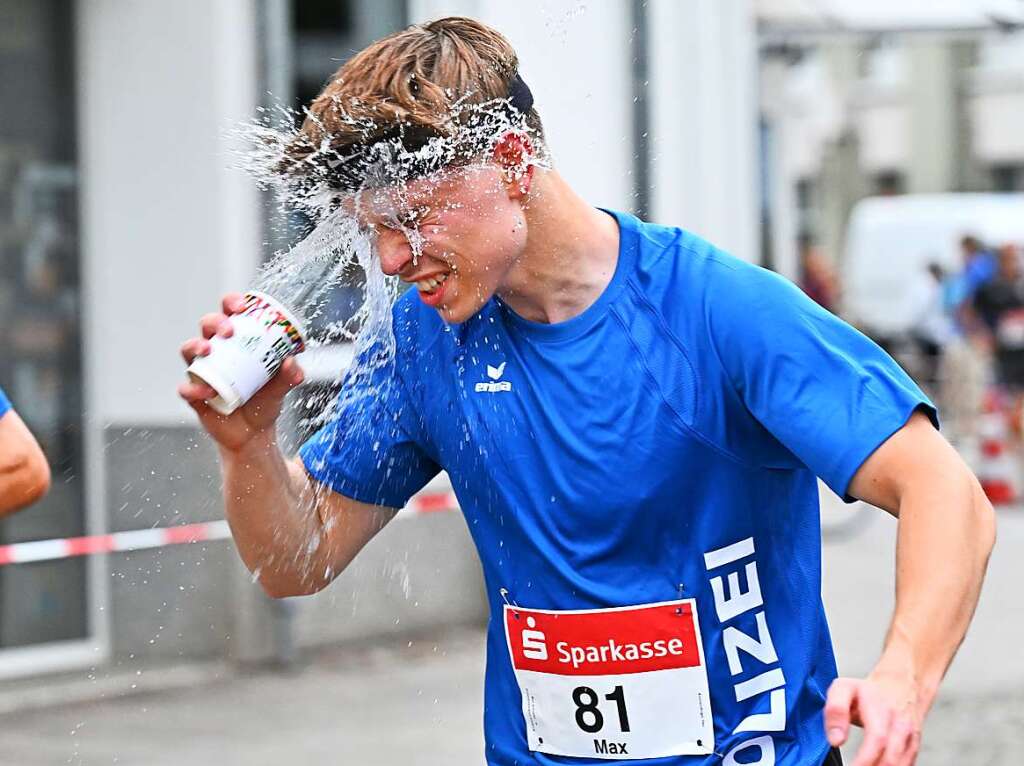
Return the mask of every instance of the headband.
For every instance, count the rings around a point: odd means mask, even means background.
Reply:
[[[489,148],[496,134],[503,128],[520,127],[533,106],[534,101],[532,91],[518,74],[510,81],[506,98],[466,106],[453,121],[456,125],[454,135],[446,136],[431,127],[401,122],[385,126],[365,141],[345,148],[344,153],[328,151],[322,162],[317,164],[317,175],[331,187],[347,192],[357,191],[368,185],[372,187],[400,183],[439,171],[460,161],[465,161]]]

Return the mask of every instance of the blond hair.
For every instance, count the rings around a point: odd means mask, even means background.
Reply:
[[[414,25],[374,42],[347,61],[335,74],[307,110],[307,116],[297,134],[286,147],[286,160],[281,169],[287,172],[301,170],[316,153],[326,150],[341,155],[349,148],[371,144],[400,128],[404,132],[448,138],[459,128],[459,111],[476,104],[485,104],[509,97],[510,87],[518,76],[518,57],[508,40],[495,29],[467,17],[449,17],[419,25]],[[536,140],[543,142],[543,129],[537,111],[531,105],[525,115],[525,125]]]

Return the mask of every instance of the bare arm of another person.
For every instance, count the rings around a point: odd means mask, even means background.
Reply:
[[[852,479],[848,493],[898,516],[895,609],[879,661],[866,679],[839,678],[831,686],[825,708],[825,726],[831,744],[840,745],[847,739],[851,722],[864,727],[864,739],[852,766],[907,766],[915,762],[923,720],[933,703],[943,677],[965,635],[975,609],[995,536],[994,512],[972,472],[922,413],[917,413],[868,458]]]
[[[228,416],[219,415],[204,402],[216,393],[206,384],[190,382],[179,385],[179,394],[194,408],[204,428],[218,444],[224,480],[225,511],[237,548],[248,569],[257,575],[264,590],[272,597],[306,595],[324,588],[395,514],[396,510],[363,503],[337,494],[311,479],[298,459],[287,462],[277,443],[276,428],[285,394],[303,381],[302,371],[294,358],[288,358],[273,379],[243,407]],[[189,340],[180,349],[186,362],[210,352],[209,339],[216,334],[229,336],[232,330],[229,315],[241,310],[241,295],[233,294],[224,297],[221,313],[205,315],[200,324],[202,337]]]
[[[14,410],[9,410],[0,417],[0,516],[8,515],[37,501],[46,494],[50,486],[51,477],[49,465],[37,441],[22,420]]]

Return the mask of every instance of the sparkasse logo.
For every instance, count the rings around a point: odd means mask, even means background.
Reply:
[[[548,659],[548,654],[546,642],[546,637],[544,632],[535,629],[537,624],[533,616],[527,617],[527,629],[523,629],[522,634],[522,639],[523,655],[527,658],[540,661],[544,661]]]
[[[475,385],[475,392],[479,393],[484,392],[492,393],[503,392],[508,392],[512,390],[512,382],[500,380],[505,370],[506,362],[502,362],[497,368],[488,364],[486,368],[486,373],[490,381],[480,382]]]

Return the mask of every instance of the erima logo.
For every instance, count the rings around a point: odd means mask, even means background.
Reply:
[[[486,372],[491,381],[480,382],[475,385],[475,392],[488,392],[492,393],[501,392],[507,392],[512,390],[512,386],[510,382],[500,380],[505,370],[506,362],[502,362],[497,368],[487,364]]]

